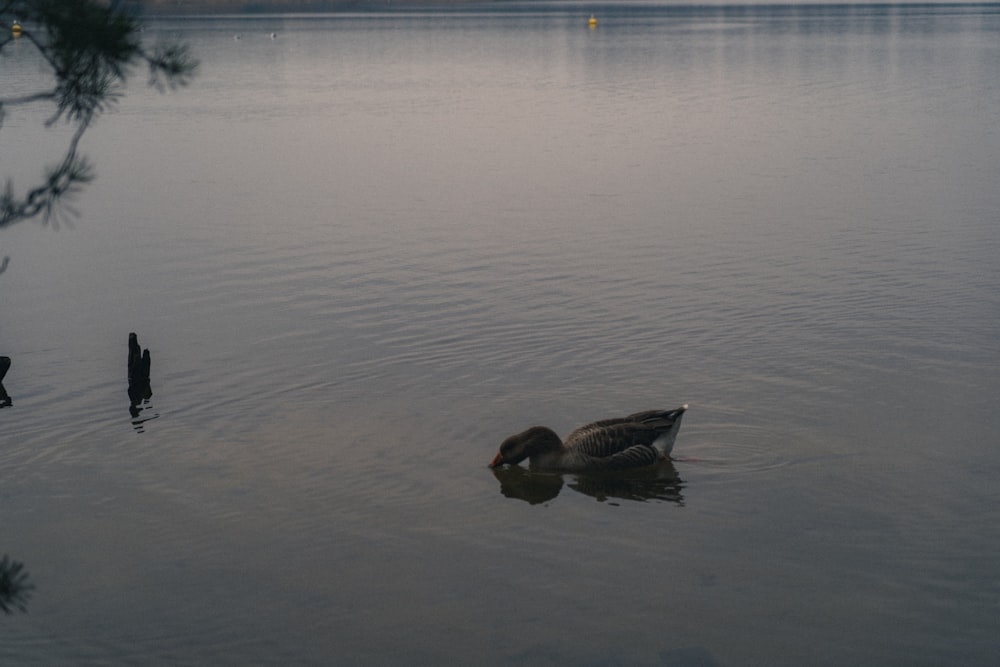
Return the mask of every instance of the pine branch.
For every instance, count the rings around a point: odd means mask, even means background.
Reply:
[[[145,62],[149,72],[148,84],[161,91],[187,85],[196,72],[198,64],[185,45],[173,42],[158,43],[150,50],[141,45],[139,23],[117,4],[97,0],[7,0],[0,5],[0,15],[16,15],[23,20],[20,39],[33,46],[48,66],[54,82],[50,89],[0,99],[0,130],[7,107],[24,105],[35,102],[51,102],[54,108],[44,125],[51,126],[63,120],[76,127],[64,157],[54,168],[50,168],[41,183],[18,198],[9,178],[0,200],[0,228],[41,215],[45,222],[56,222],[59,214],[73,209],[57,207],[93,179],[93,169],[84,157],[77,155],[77,148],[83,135],[97,117],[112,108],[122,94],[131,68]],[[0,55],[13,38],[8,33],[0,43]]]

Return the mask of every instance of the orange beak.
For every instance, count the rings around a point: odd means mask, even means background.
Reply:
[[[503,459],[502,454],[498,452],[489,465],[490,468],[495,468],[503,464]]]

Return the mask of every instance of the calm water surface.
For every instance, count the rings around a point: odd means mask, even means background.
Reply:
[[[679,7],[555,7],[156,21],[146,35],[180,34],[202,60],[201,76],[181,93],[162,96],[136,85],[83,142],[100,176],[74,203],[80,217],[55,231],[29,222],[0,233],[0,253],[12,259],[0,281],[0,352],[14,361],[4,383],[15,404],[0,411],[0,551],[24,562],[37,587],[25,613],[0,618],[1,664],[347,664],[988,665],[996,660],[1000,537],[1000,262],[1000,11],[997,6]],[[486,469],[501,439],[533,423],[565,432],[587,420],[690,402],[671,466],[613,479]],[[4,119],[0,169],[24,186],[58,155],[59,130],[42,130],[43,110],[17,109]],[[126,340],[132,330],[152,353],[151,397],[133,419],[126,390]],[[23,47],[0,63],[4,90],[34,77],[39,65]]]

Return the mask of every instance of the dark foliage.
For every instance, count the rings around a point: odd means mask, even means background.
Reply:
[[[92,166],[77,150],[81,137],[96,118],[113,106],[121,94],[133,68],[144,63],[148,66],[150,84],[162,90],[188,84],[198,65],[184,44],[169,42],[148,47],[142,43],[139,23],[116,2],[93,0],[0,0],[0,59],[14,40],[22,40],[35,48],[48,66],[51,78],[40,81],[37,90],[14,91],[14,96],[0,98],[0,128],[8,108],[39,102],[51,103],[53,111],[44,123],[49,126],[64,122],[74,128],[66,152],[56,165],[49,168],[39,184],[18,194],[9,178],[0,197],[0,227],[41,215],[46,222],[62,211],[74,212],[63,205],[66,199],[94,177]],[[15,19],[20,23],[17,35],[12,29]]]
[[[30,591],[34,589],[33,585],[28,582],[28,574],[23,568],[23,564],[9,559],[5,554],[0,561],[0,610],[7,614],[11,614],[16,610],[27,612],[27,602],[30,597]]]

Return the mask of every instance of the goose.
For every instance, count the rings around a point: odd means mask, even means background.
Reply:
[[[532,427],[503,441],[498,452],[489,466],[495,468],[505,464],[516,464],[528,458],[532,468],[574,471],[632,469],[651,465],[669,458],[683,415],[689,405],[685,404],[676,409],[644,411],[624,417],[601,420],[575,429],[563,440],[551,429],[541,426]]]

